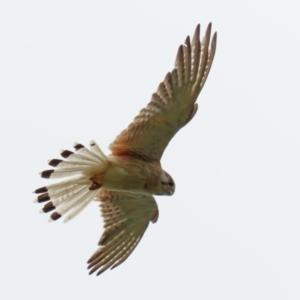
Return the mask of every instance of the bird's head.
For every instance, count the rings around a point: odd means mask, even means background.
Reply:
[[[159,182],[161,189],[161,195],[171,195],[174,193],[175,189],[175,185],[174,181],[170,175],[167,172],[163,171],[162,172],[159,178]]]

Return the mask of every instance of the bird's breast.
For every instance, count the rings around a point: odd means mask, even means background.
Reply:
[[[109,190],[124,191],[136,192],[143,193],[148,193],[152,194],[155,193],[155,188],[161,169],[159,163],[146,162],[142,160],[130,157],[126,157],[108,156],[109,165],[103,179],[103,187]]]

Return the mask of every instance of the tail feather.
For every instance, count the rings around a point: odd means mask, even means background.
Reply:
[[[52,160],[48,160],[48,164],[53,167],[60,168],[58,169],[63,169],[73,167],[85,167],[90,166],[94,164],[94,162],[84,161],[80,162],[76,161],[70,161],[58,159],[50,159]]]
[[[70,188],[73,186],[80,184],[87,184],[90,182],[86,177],[86,175],[80,175],[82,176],[77,176],[73,177],[70,179],[62,181],[55,183],[36,189],[33,193],[39,194],[48,192],[51,195],[53,195],[61,190],[63,190],[67,188],[67,187]]]
[[[95,149],[91,150],[90,150],[81,144],[77,143],[73,143],[75,144],[73,145],[76,151],[76,153],[80,154],[89,158],[92,159],[100,160],[102,163],[107,161],[106,157],[100,149],[101,152],[97,151],[94,150],[96,149],[97,149],[96,143],[94,142],[90,142],[90,148],[92,144],[93,146],[94,144],[93,148]],[[99,146],[98,147],[100,150]]]
[[[82,171],[89,168],[85,168],[81,167],[83,168],[66,168],[62,170],[58,169],[56,170],[52,169],[43,171],[39,173],[42,178],[51,179],[56,179],[73,176],[77,175],[82,174]]]
[[[71,209],[77,205],[80,200],[85,199],[86,194],[90,191],[85,189],[86,188],[82,188],[78,190],[77,191],[77,192],[69,196],[65,201],[61,202],[59,202],[56,206],[55,204],[56,210],[56,212],[60,214],[61,216],[65,214]]]
[[[99,190],[90,188],[93,183],[90,179],[93,176],[105,172],[108,164],[108,160],[97,144],[93,141],[90,142],[90,150],[86,148],[81,144],[77,143],[74,144],[75,152],[64,150],[60,153],[64,159],[52,159],[47,162],[56,169],[47,170],[40,173],[41,177],[45,178],[56,179],[66,177],[71,177],[68,179],[58,182],[36,189],[34,193],[39,194],[35,200],[35,202],[46,202],[41,211],[42,213],[46,213],[55,210],[51,215],[49,221],[57,220],[62,216],[67,215],[64,221],[66,222],[70,220],[80,213],[95,197]]]
[[[95,200],[95,197],[98,192],[99,191],[90,191],[85,195],[85,199],[79,204],[68,214],[64,220],[64,222],[68,222],[69,221],[79,214],[94,198]]]
[[[103,159],[107,160],[105,155],[100,148],[97,143],[93,140],[90,142],[90,148],[92,152],[93,150],[93,152],[99,159],[103,161]]]
[[[67,201],[81,190],[86,189],[86,186],[79,185],[75,186],[74,184],[74,186],[67,188],[63,190],[59,190],[57,193],[53,193],[52,197],[51,195],[50,197],[50,193],[46,193],[39,196],[37,197],[38,201],[36,202],[44,202],[50,200],[52,201],[55,206],[56,204],[56,206],[65,201]]]
[[[102,162],[98,159],[92,156],[93,157],[86,156],[88,155],[84,155],[81,153],[74,152],[67,150],[61,150],[61,153],[60,153],[62,157],[69,161],[85,162],[96,163],[100,163]]]

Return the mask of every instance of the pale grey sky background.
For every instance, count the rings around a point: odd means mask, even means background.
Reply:
[[[300,199],[299,195],[300,167],[300,130],[299,79],[300,27],[299,8],[294,1],[139,1],[0,1],[0,89],[1,179],[1,252],[0,261],[1,299],[161,299],[300,299]],[[198,22],[204,30],[210,20],[218,34],[217,52],[210,75],[198,100],[199,110],[192,122],[175,136],[162,159],[163,166],[176,180],[176,193],[171,197],[156,197],[160,211],[158,223],[150,225],[140,244],[124,264],[98,277],[88,275],[85,262],[95,250],[102,231],[102,223],[97,203],[93,203],[70,223],[47,223],[48,216],[39,214],[40,206],[33,203],[32,190],[48,183],[36,174],[47,167],[46,159],[58,157],[61,149],[70,149],[75,141],[86,144],[94,138],[107,154],[108,145],[147,103],[166,73],[172,69],[178,47],[188,35],[192,35]]]

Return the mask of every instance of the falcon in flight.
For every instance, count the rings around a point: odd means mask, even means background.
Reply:
[[[171,176],[162,169],[160,161],[164,151],[173,136],[195,116],[198,106],[195,102],[208,76],[215,55],[217,36],[215,32],[211,39],[211,24],[209,24],[201,42],[200,39],[200,25],[197,26],[191,42],[189,35],[179,48],[176,57],[174,69],[166,75],[146,107],[142,109],[129,126],[116,137],[109,147],[111,151],[110,155],[105,155],[95,141],[91,141],[89,149],[79,143],[74,144],[75,151],[61,150],[62,159],[52,159],[47,163],[55,169],[46,170],[40,173],[42,178],[58,179],[68,178],[37,189],[33,192],[39,194],[35,201],[40,203],[46,202],[41,212],[47,213],[53,211],[49,218],[54,221],[65,215],[64,222],[69,221],[82,211],[92,200],[100,201],[100,207],[104,221],[104,231],[98,243],[99,247],[88,261],[88,268],[91,274],[95,272],[99,275],[109,268],[113,269],[125,261],[139,243],[150,222],[156,223],[159,214],[158,207],[153,195],[172,195],[175,190],[175,183]]]

